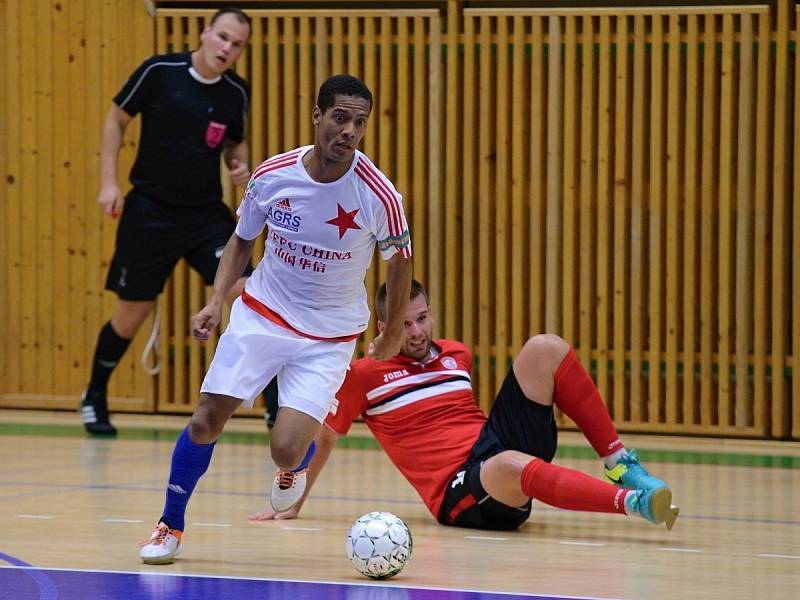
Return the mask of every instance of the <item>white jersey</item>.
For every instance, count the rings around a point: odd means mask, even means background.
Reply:
[[[268,226],[264,257],[246,283],[247,292],[299,333],[318,338],[337,338],[356,335],[368,327],[369,315],[364,279],[377,243],[384,261],[400,251],[405,257],[411,257],[411,242],[400,195],[391,183],[362,152],[356,151],[351,168],[335,182],[321,183],[313,180],[302,163],[302,157],[314,146],[305,146],[268,159],[255,169],[237,213],[240,217],[235,233],[242,239],[253,240]]]

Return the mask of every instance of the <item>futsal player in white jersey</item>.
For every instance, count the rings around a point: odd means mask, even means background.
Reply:
[[[312,115],[315,132],[315,145],[298,148],[265,161],[254,171],[238,213],[239,223],[224,250],[209,303],[192,319],[193,334],[203,342],[219,323],[223,300],[249,260],[256,237],[267,227],[265,255],[232,307],[230,323],[221,338],[201,389],[199,404],[174,448],[164,510],[149,540],[143,543],[139,555],[146,564],[170,564],[180,550],[186,506],[197,482],[208,467],[215,442],[229,418],[240,405],[252,406],[255,397],[277,374],[280,408],[271,435],[271,455],[278,468],[272,487],[271,504],[276,511],[287,511],[302,495],[306,482],[306,470],[314,451],[314,439],[345,376],[359,334],[367,327],[370,315],[363,281],[376,245],[387,264],[387,325],[374,341],[372,355],[377,359],[387,359],[399,353],[411,282],[411,242],[400,196],[389,181],[357,147],[364,135],[372,104],[372,94],[360,80],[348,75],[336,75],[322,83]]]

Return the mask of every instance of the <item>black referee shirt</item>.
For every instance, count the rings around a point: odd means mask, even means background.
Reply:
[[[179,206],[198,206],[218,202],[222,196],[219,161],[225,138],[237,143],[244,139],[244,116],[247,110],[250,92],[248,84],[230,69],[213,83],[198,81],[190,71],[192,54],[185,52],[153,56],[142,63],[131,76],[114,99],[115,103],[129,115],[142,114],[141,134],[137,157],[129,177],[134,187],[160,203]]]

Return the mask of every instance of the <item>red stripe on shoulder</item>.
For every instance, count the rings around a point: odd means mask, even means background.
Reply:
[[[396,221],[384,193],[373,179],[363,170],[357,165],[355,172],[367,185],[381,202],[387,214],[387,218],[391,235],[396,235]]]
[[[275,156],[265,161],[258,166],[254,172],[253,177],[257,178],[267,172],[280,168],[291,165],[295,163],[300,153],[299,149],[291,152]]]
[[[256,169],[257,170],[276,162],[281,162],[289,158],[296,157],[300,153],[301,149],[296,149],[289,152],[284,153],[272,156],[261,163]]]
[[[390,235],[397,236],[402,233],[402,221],[400,215],[400,209],[396,197],[381,179],[375,173],[370,171],[368,167],[364,161],[360,160],[357,165],[355,171],[365,182],[381,201],[387,213]]]
[[[402,233],[403,211],[395,193],[392,190],[386,177],[373,165],[369,162],[364,160],[362,163],[367,172],[371,174],[385,192],[388,200],[393,209],[394,214],[396,218],[397,230],[397,234]]]

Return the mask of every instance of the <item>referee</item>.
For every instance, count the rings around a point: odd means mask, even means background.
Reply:
[[[224,8],[216,12],[201,34],[201,46],[194,51],[159,55],[146,59],[133,73],[114,99],[103,126],[101,156],[101,187],[97,201],[104,212],[114,218],[122,214],[117,232],[115,252],[107,275],[106,288],[118,295],[112,318],[100,329],[92,365],[91,378],[81,398],[80,411],[82,421],[89,434],[117,434],[107,414],[107,382],[134,336],[154,307],[156,299],[179,259],[183,257],[211,286],[223,248],[236,227],[232,214],[223,203],[219,161],[222,155],[234,184],[243,188],[249,180],[249,150],[245,135],[245,119],[250,93],[248,84],[231,69],[244,50],[251,33],[250,18],[239,8]],[[117,178],[118,157],[126,127],[138,113],[142,119],[138,153],[129,177],[133,187],[123,201]],[[228,295],[229,302],[240,294],[250,266]]]

